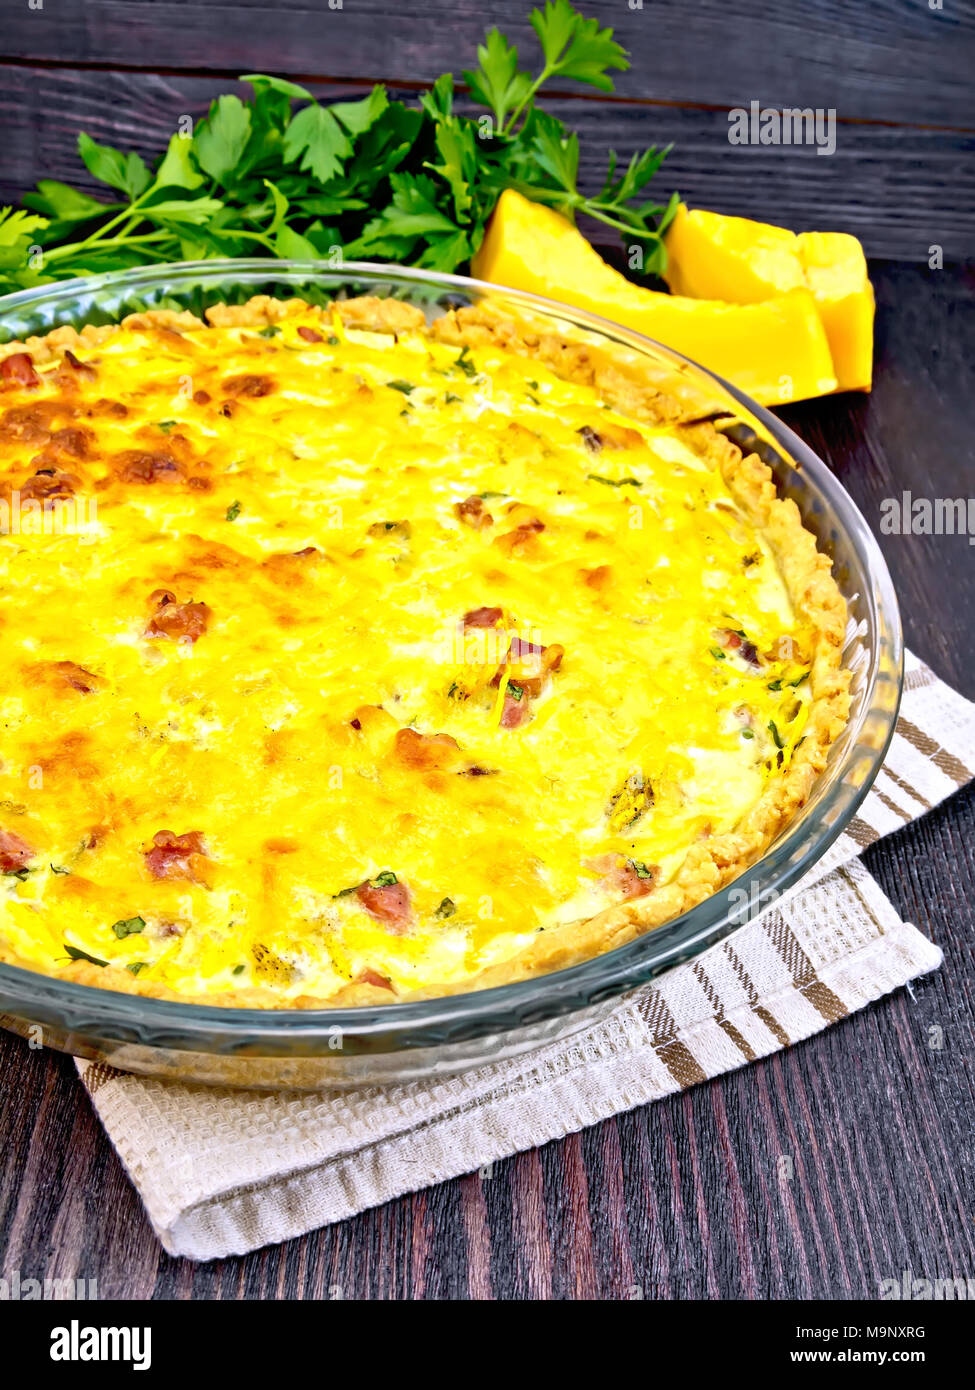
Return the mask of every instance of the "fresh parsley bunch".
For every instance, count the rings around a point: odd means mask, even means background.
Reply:
[[[299,259],[386,260],[446,271],[467,269],[500,193],[508,186],[573,218],[580,212],[618,230],[627,244],[640,243],[647,273],[663,268],[662,233],[677,207],[676,193],[664,207],[640,197],[667,153],[654,147],[634,155],[620,173],[613,153],[600,193],[590,198],[578,190],[579,137],[536,103],[542,87],[553,79],[576,79],[607,93],[614,89],[610,71],[629,67],[626,55],[609,30],[580,15],[567,0],[549,0],[529,17],[541,49],[541,69],[535,74],[520,68],[518,50],[495,28],[477,49],[478,67],[462,76],[482,114],[467,116],[454,110],[454,78],[443,74],[415,108],[389,99],[382,84],[361,100],[323,106],[296,83],[264,75],[249,75],[250,101],[229,93],[218,98],[194,132],[176,133],[152,169],[140,158],[79,135],[79,153],[90,173],[114,192],[109,203],[54,180],[42,180],[18,210],[0,209],[0,293],[67,277],[161,261],[257,255]]]

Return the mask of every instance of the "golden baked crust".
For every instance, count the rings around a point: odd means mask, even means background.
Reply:
[[[212,608],[198,589],[220,583],[250,585],[254,607],[274,607],[283,639],[296,630],[296,663],[315,644],[309,605],[320,603],[328,587],[306,578],[305,563],[327,567],[334,588],[360,585],[365,602],[375,602],[375,584],[399,582],[416,558],[410,551],[410,518],[398,515],[369,524],[358,547],[334,545],[326,531],[315,534],[318,545],[287,547],[302,534],[272,506],[281,473],[278,432],[294,424],[291,435],[296,493],[314,480],[306,480],[300,452],[308,376],[312,368],[346,394],[331,417],[336,430],[363,408],[362,430],[381,415],[384,444],[404,450],[402,495],[406,498],[443,491],[443,512],[481,579],[492,575],[497,583],[498,613],[471,603],[474,631],[506,633],[515,621],[509,596],[522,608],[537,594],[538,576],[573,587],[567,603],[592,605],[593,621],[606,619],[610,633],[626,621],[645,626],[653,617],[625,614],[625,605],[644,601],[608,563],[587,566],[588,548],[605,560],[613,526],[624,525],[625,510],[609,513],[603,495],[629,512],[630,523],[659,502],[653,523],[672,526],[679,504],[666,488],[642,499],[643,483],[623,470],[632,459],[651,493],[667,460],[651,455],[666,441],[678,473],[701,509],[700,523],[716,553],[715,573],[739,541],[713,540],[715,508],[724,508],[730,536],[762,544],[742,560],[749,585],[765,570],[759,595],[742,598],[764,630],[766,646],[758,650],[758,627],[747,634],[733,626],[732,594],[708,596],[700,614],[681,613],[684,624],[727,611],[709,656],[700,654],[730,691],[721,719],[739,721],[742,738],[757,745],[744,762],[737,742],[725,726],[715,729],[713,756],[735,745],[720,768],[742,769],[742,779],[762,775],[761,794],[747,798],[742,815],[727,787],[708,790],[717,828],[682,797],[671,748],[660,752],[665,773],[616,786],[604,813],[607,825],[597,834],[584,820],[567,827],[553,808],[544,831],[553,839],[584,831],[598,867],[579,871],[595,881],[579,890],[579,902],[600,908],[561,920],[545,878],[556,871],[539,860],[517,885],[529,905],[533,893],[543,906],[518,932],[482,927],[471,905],[468,922],[448,925],[458,908],[446,893],[435,914],[424,906],[422,932],[414,924],[416,883],[422,862],[443,864],[430,848],[431,826],[424,825],[407,890],[388,870],[336,882],[323,853],[323,883],[288,883],[292,902],[312,897],[299,950],[271,948],[273,928],[254,927],[222,875],[229,856],[212,854],[201,804],[190,831],[185,820],[170,829],[164,802],[157,807],[158,836],[133,836],[148,825],[148,812],[127,789],[115,792],[105,744],[83,728],[93,701],[107,692],[123,704],[124,682],[109,660],[103,670],[72,643],[51,649],[51,632],[37,644],[13,619],[13,636],[23,638],[2,692],[16,702],[38,683],[54,686],[66,712],[47,743],[34,729],[24,735],[23,757],[8,770],[14,781],[0,800],[0,864],[12,878],[5,919],[0,919],[0,958],[100,987],[225,1005],[306,1008],[426,997],[483,988],[568,966],[630,940],[697,904],[753,864],[804,803],[846,718],[848,676],[842,667],[846,605],[794,503],[777,496],[768,468],[754,455],[746,457],[709,423],[686,423],[687,409],[677,395],[648,382],[641,360],[582,337],[572,341],[554,333],[548,323],[514,322],[506,313],[486,305],[444,314],[429,326],[415,307],[394,300],[350,299],[320,311],[300,301],[262,298],[208,310],[209,331],[193,314],[155,311],[126,318],[119,327],[60,328],[42,337],[0,347],[0,432],[11,451],[4,487],[44,499],[80,496],[82,481],[99,499],[99,514],[118,515],[121,538],[131,543],[132,576],[112,580],[113,602],[131,593],[133,610],[145,601],[150,571],[140,572],[140,556],[158,546],[160,582],[135,640],[132,632],[104,635],[105,642],[133,646],[142,683],[146,664],[173,662],[168,642],[191,654],[215,649],[230,619],[225,586],[223,608]],[[355,743],[358,775],[383,782],[392,758],[391,805],[405,841],[423,814],[420,799],[434,792],[453,815],[481,813],[468,788],[489,783],[494,769],[475,762],[468,743],[445,732],[447,716],[435,726],[369,699],[364,686],[339,721],[323,725],[321,738]],[[483,704],[486,747],[508,751],[512,741],[550,721],[561,692],[581,697],[568,679],[575,653],[549,640],[501,657],[494,683],[476,679],[453,704],[440,707],[458,720],[448,726],[470,733],[472,713]],[[568,475],[545,496],[547,511],[535,497],[450,499],[443,472],[448,446],[424,477],[422,450],[398,432],[411,430],[421,412],[431,441],[453,407],[464,414],[453,448],[468,440],[471,453],[502,465],[526,486],[547,467],[558,482],[572,443],[564,443],[556,417],[595,420],[573,429],[582,466],[591,465],[586,492]],[[243,479],[247,465],[228,456],[230,432],[222,422],[236,420],[243,438],[252,441],[272,422],[265,470],[270,512],[247,552],[236,538],[218,542],[213,526],[223,517],[231,527],[242,513],[227,473]],[[69,871],[49,855],[62,853],[63,840],[44,838],[56,819],[50,800],[39,811],[23,789],[39,768],[43,778],[88,784],[100,812]],[[258,854],[252,846],[242,860],[261,860],[261,891],[278,912],[286,901],[275,877],[281,863],[299,852],[295,836],[273,834],[292,792],[312,785],[301,770],[266,809]],[[195,930],[200,903],[220,897],[232,928],[240,911],[243,964],[231,966],[226,933],[210,955],[185,956],[180,977],[166,932],[179,939],[180,949]],[[235,784],[242,799],[250,795],[250,780],[283,763],[292,775],[309,742],[290,742],[287,713],[245,752]],[[683,835],[657,864],[637,859],[641,831],[630,840],[620,831],[671,815]],[[176,385],[173,420],[158,420],[160,392],[147,386],[141,398],[128,356],[136,348]],[[70,959],[34,948],[41,916],[57,916],[53,934],[65,942],[76,922],[84,927],[67,948],[91,958]],[[442,388],[388,379],[388,369],[405,361],[444,379]],[[390,937],[387,948],[348,921],[348,900]],[[119,874],[131,873],[135,896],[127,881],[108,890],[94,871],[102,853]],[[433,953],[433,943],[448,939],[454,953],[477,936],[460,964]],[[622,691],[601,691],[593,706],[599,718],[624,698]],[[794,735],[764,718],[772,704],[791,713]],[[177,759],[173,743],[186,737],[162,732],[160,748],[145,755]],[[45,552],[33,548],[40,583],[56,583]],[[308,989],[301,984],[311,952],[320,952],[306,978],[332,980],[332,988]],[[495,811],[500,834],[515,804],[498,791]],[[263,699],[260,680],[226,698],[231,702]],[[446,624],[454,620],[443,588],[430,599]],[[174,914],[173,880],[197,901]],[[705,757],[688,764],[688,784],[700,790]],[[195,751],[204,750],[209,736],[196,706]],[[146,509],[145,523],[128,522],[112,508]],[[577,504],[581,528],[573,532],[561,496]],[[629,767],[620,750],[606,745],[606,766]],[[223,375],[222,361],[253,360],[248,370]],[[763,687],[747,707],[733,704],[743,688]],[[140,897],[162,905],[144,918],[125,909],[142,907]],[[412,963],[402,953],[415,939],[424,958]],[[401,395],[394,421],[383,385]],[[384,845],[378,864],[390,860],[392,839],[377,832]],[[767,644],[777,613],[779,637],[787,649]],[[490,811],[476,847],[490,846]],[[42,848],[48,867],[40,888],[36,867]],[[288,406],[288,362],[296,381],[295,400]],[[67,602],[70,594],[56,585],[44,597]],[[118,888],[118,921],[104,907]],[[500,873],[513,873],[509,851],[499,856]],[[389,361],[383,374],[362,377],[378,360]],[[483,887],[469,859],[466,880]],[[106,965],[91,946],[104,939]],[[499,755],[500,783],[512,770]],[[338,693],[324,686],[317,693],[328,702]],[[372,642],[389,640],[374,624]],[[346,350],[355,356],[355,369],[341,359]],[[131,448],[120,449],[122,434],[131,434]],[[547,374],[541,386],[525,370]],[[102,922],[103,937],[91,932],[91,922]],[[583,845],[573,848],[576,861],[585,861]],[[477,425],[487,415],[484,446]],[[359,480],[368,491],[376,470]],[[589,763],[579,781],[597,776]],[[532,708],[524,729],[514,722]],[[634,819],[619,821],[622,803]],[[153,928],[153,950],[142,948]]]

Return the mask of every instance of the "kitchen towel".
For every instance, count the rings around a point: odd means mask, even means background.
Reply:
[[[536,1052],[453,1076],[353,1091],[268,1093],[192,1086],[122,1073],[102,1063],[76,1063],[94,1105],[140,1194],[154,1228],[168,1252],[202,1261],[282,1241],[401,1195],[459,1175],[719,1075],[804,1039],[941,964],[941,951],[914,926],[904,922],[856,856],[865,846],[930,809],[975,776],[975,708],[908,653],[903,704],[888,758],[860,812],[816,868],[773,907],[706,952],[629,995],[601,1023]]]

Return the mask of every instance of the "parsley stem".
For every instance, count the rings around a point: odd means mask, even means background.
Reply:
[[[141,244],[168,238],[169,233],[162,231],[136,236],[124,235],[104,241],[92,242],[88,240],[71,243],[44,251],[44,259],[48,262],[83,254],[87,250],[104,250],[115,246]]]

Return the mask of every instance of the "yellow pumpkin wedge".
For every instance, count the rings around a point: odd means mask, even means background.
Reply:
[[[837,389],[828,343],[811,292],[801,285],[765,302],[740,305],[655,292],[636,285],[603,261],[583,235],[562,215],[509,189],[502,193],[472,267],[474,276],[502,285],[530,291],[597,314],[660,341],[727,378],[762,404],[779,404],[829,393]]]
[[[783,228],[699,209],[691,211],[681,203],[666,234],[667,266],[664,277],[673,293],[706,299],[720,299],[739,304],[759,302],[807,285],[795,233]]]
[[[798,235],[799,251],[807,283],[814,297],[829,343],[840,390],[870,390],[872,385],[873,335],[875,300],[861,243],[852,235],[835,232],[806,232]]]
[[[849,234],[834,232],[810,232],[798,234],[778,226],[699,209],[689,210],[681,203],[666,236],[668,264],[664,275],[672,292],[704,299],[718,298],[743,305],[765,300],[804,284],[812,294],[828,340],[839,390],[855,389],[870,390],[872,378],[874,296],[861,243]]]

